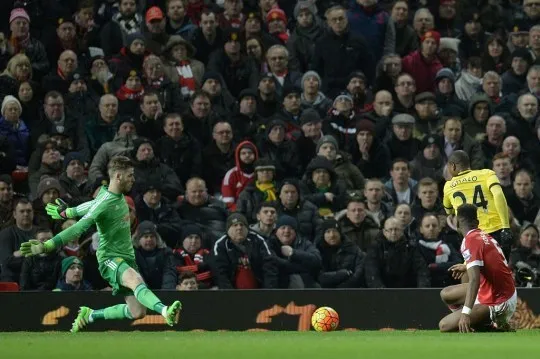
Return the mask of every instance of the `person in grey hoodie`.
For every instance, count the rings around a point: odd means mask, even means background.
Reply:
[[[301,95],[301,105],[302,109],[311,108],[315,109],[323,119],[327,115],[329,110],[332,106],[332,101],[323,94],[320,90],[322,83],[321,77],[314,71],[308,71],[302,76],[301,83],[301,87],[303,91]]]

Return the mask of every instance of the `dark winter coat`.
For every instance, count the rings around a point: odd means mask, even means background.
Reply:
[[[199,142],[190,135],[186,133],[177,141],[170,137],[165,135],[158,140],[156,146],[156,150],[161,161],[163,163],[167,165],[174,170],[184,187],[188,179],[202,174],[202,150]]]
[[[28,164],[28,159],[30,156],[30,131],[26,125],[23,121],[19,120],[18,127],[13,127],[13,125],[2,116],[0,119],[0,135],[5,137],[12,148],[15,152],[15,159],[16,165],[27,166]]]
[[[224,50],[218,50],[211,55],[207,67],[207,71],[214,71],[220,73],[224,79],[228,89],[233,96],[237,98],[241,91],[247,88],[257,89],[259,72],[254,62],[248,58],[243,59],[237,64],[232,65],[230,58],[226,55]]]
[[[287,42],[287,46],[289,53],[289,67],[302,73],[309,71],[309,64],[313,62],[315,44],[320,37],[324,34],[324,28],[319,18],[315,16],[313,25],[309,28],[303,28],[297,25],[292,32]]]
[[[318,226],[321,224],[322,220],[318,213],[318,208],[311,202],[303,200],[299,194],[300,198],[297,206],[291,209],[285,208],[281,203],[278,207],[278,216],[287,215],[296,219],[298,223],[298,230],[297,234],[303,238],[314,242],[317,232]]]
[[[353,243],[342,236],[342,243],[337,247],[331,247],[327,245],[323,238],[319,238],[316,242],[316,246],[320,253],[322,258],[322,270],[319,276],[319,282],[322,288],[355,288],[364,287],[364,266],[365,254]]]
[[[170,262],[168,258],[172,255],[170,248],[157,248],[152,251],[146,251],[141,248],[135,248],[135,257],[139,272],[150,290],[162,289],[162,284],[165,265]]]
[[[370,247],[375,244],[380,231],[379,227],[372,218],[366,215],[366,216],[362,223],[358,226],[354,225],[346,216],[339,220],[341,231],[345,237],[353,243],[357,245],[363,252],[367,252]]]
[[[168,255],[168,262],[164,267],[163,276],[162,289],[167,290],[175,290],[178,283],[178,280],[182,272],[181,270],[187,267],[186,261],[176,248],[169,257]],[[211,254],[207,250],[203,250],[202,261],[196,264],[196,268],[189,268],[191,272],[195,273],[197,276],[205,278],[210,275],[210,279],[202,279],[198,278],[199,286],[200,289],[207,289],[207,286],[203,282],[212,282],[211,271],[210,272]],[[192,260],[194,258],[190,255]]]
[[[162,163],[155,157],[148,161],[142,161],[134,160],[136,184],[137,188],[144,188],[149,183],[159,183],[161,188],[162,194],[170,200],[173,201],[183,192],[183,188],[175,172],[168,166]]]
[[[227,231],[226,230],[225,226],[228,213],[224,203],[214,198],[208,198],[207,202],[201,206],[193,206],[183,197],[179,203],[178,212],[182,220],[182,221],[189,222],[196,224],[200,227],[203,232],[203,240],[210,246]]]
[[[436,251],[418,244],[418,248],[425,262],[428,266],[431,280],[431,287],[436,288],[442,288],[457,283],[451,276],[447,269],[454,265],[463,262],[463,259],[453,246],[443,241],[444,244],[447,244],[450,250],[448,261],[441,263],[436,263]],[[422,235],[419,239],[423,239]]]
[[[368,250],[365,264],[366,278],[366,283],[369,288],[417,288],[430,287],[430,277],[427,265],[417,245],[403,238],[397,242],[392,243],[385,239],[381,234],[376,244]]]
[[[322,266],[322,261],[320,253],[314,244],[310,241],[297,237],[290,246],[293,248],[293,254],[288,258],[283,256],[281,252],[281,243],[278,238],[274,235],[267,242],[274,255],[272,258],[275,261],[278,268],[278,274],[279,288],[289,288],[289,276],[293,274],[301,275],[305,288],[311,288],[318,287],[317,282],[317,278]]]
[[[247,254],[250,266],[257,281],[260,288],[272,289],[273,288],[278,288],[278,268],[272,257],[272,254],[263,237],[253,231],[249,231],[246,239],[239,245],[232,242],[227,235],[222,236],[215,244],[213,250],[212,270],[216,283],[220,289],[233,289],[235,277],[240,258]]]
[[[174,248],[181,234],[181,219],[174,206],[169,203],[166,199],[162,199],[159,207],[155,209],[148,207],[142,198],[138,198],[135,203],[138,222],[150,221],[156,225],[157,231],[163,240],[169,247]]]
[[[54,253],[44,257],[40,256],[36,256],[25,258],[23,262],[19,281],[20,289],[24,291],[27,290],[34,290],[49,291],[55,288],[56,282],[61,273],[61,265],[62,257],[56,253]]]

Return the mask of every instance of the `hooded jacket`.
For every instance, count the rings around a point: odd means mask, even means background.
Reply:
[[[302,189],[305,199],[311,202],[320,208],[330,208],[333,212],[337,212],[346,207],[346,196],[347,196],[345,184],[340,180],[339,180],[332,163],[327,158],[320,156],[316,156],[310,163],[307,168],[302,185]],[[317,169],[325,169],[330,175],[330,182],[328,188],[324,190],[318,189],[312,179],[312,174]],[[328,201],[325,195],[326,191],[335,195],[333,201]]]
[[[255,145],[249,141],[243,141],[236,146],[235,153],[235,167],[231,168],[224,176],[221,188],[221,192],[223,197],[222,200],[230,211],[236,211],[236,202],[240,194],[248,184],[254,180],[255,176],[254,168],[252,163],[248,165],[240,161],[240,152],[243,147],[247,147],[251,148],[255,155],[254,161],[258,160],[258,151]]]
[[[463,128],[464,132],[474,139],[476,139],[478,134],[484,134],[487,121],[494,113],[494,109],[493,104],[489,97],[483,93],[477,93],[471,97],[468,110],[468,117],[464,120],[463,124]],[[474,117],[474,109],[477,104],[485,101],[488,105],[489,114],[487,118],[485,123],[479,123]]]
[[[94,181],[100,177],[107,177],[107,166],[110,159],[115,156],[122,155],[129,155],[133,149],[133,141],[138,138],[137,135],[121,136],[117,133],[112,141],[103,144],[94,156],[89,169],[88,178],[90,182]]]

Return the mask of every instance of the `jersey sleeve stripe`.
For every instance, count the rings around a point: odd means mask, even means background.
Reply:
[[[467,264],[467,269],[468,269],[475,266],[479,266],[483,267],[484,266],[484,262],[480,260],[477,260]]]
[[[498,185],[502,187],[500,183],[493,183],[489,186],[489,190],[491,190],[492,187]]]
[[[101,203],[110,197],[110,195],[111,194],[107,193],[101,197],[98,201],[94,202],[94,203],[85,216],[86,217],[90,216]]]

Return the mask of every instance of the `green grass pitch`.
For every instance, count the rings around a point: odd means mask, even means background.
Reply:
[[[526,330],[513,333],[442,334],[435,331],[368,331],[323,333],[311,332],[109,332],[98,333],[90,332],[74,334],[57,332],[39,333],[0,333],[0,357],[8,359],[23,358],[75,358],[79,359],[88,358],[150,358],[154,359],[177,358],[195,358],[274,359],[297,358],[316,359],[346,358],[439,359],[460,359],[470,357],[495,359],[502,358],[516,358],[521,359],[538,358],[540,347],[540,331],[532,330]]]

